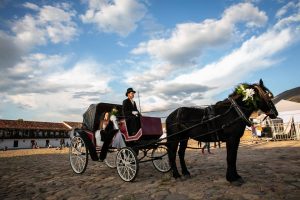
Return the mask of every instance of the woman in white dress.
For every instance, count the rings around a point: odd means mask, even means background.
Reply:
[[[104,137],[104,131],[109,122],[110,114],[107,112],[106,112],[103,117],[101,117],[98,130],[97,130],[95,134],[96,142],[96,146],[101,146],[103,145]]]
[[[100,161],[102,161],[106,158],[109,147],[110,143],[111,145],[112,140],[115,135],[117,131],[117,130],[114,129],[114,125],[112,121],[110,119],[110,115],[107,111],[107,113],[105,113],[104,119],[100,121],[100,128],[103,130],[100,130],[101,138],[101,139],[103,142],[103,143],[100,154]]]
[[[118,131],[115,135],[112,142],[112,147],[120,149],[121,148],[126,147],[126,145],[122,136],[122,134],[120,130],[119,129],[117,118],[118,110],[115,108],[113,108],[111,114],[110,120],[112,121],[114,125],[114,129],[118,130]]]

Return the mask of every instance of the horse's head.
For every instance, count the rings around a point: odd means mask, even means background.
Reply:
[[[249,107],[255,111],[260,109],[262,111],[268,116],[273,119],[277,117],[278,113],[274,104],[272,101],[273,97],[273,95],[268,88],[265,87],[262,80],[257,84],[250,85],[248,84],[242,84],[237,87],[235,91],[231,96],[233,96],[233,97],[237,95],[245,105],[245,106]]]
[[[278,116],[278,112],[273,102],[272,101],[273,97],[274,97],[272,93],[269,89],[265,87],[263,82],[262,79],[260,79],[259,84],[254,84],[253,86],[258,98],[256,98],[256,100],[257,108],[264,112],[264,113],[272,119],[274,119]]]

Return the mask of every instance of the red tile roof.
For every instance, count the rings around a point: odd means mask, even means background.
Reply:
[[[46,122],[31,121],[15,120],[6,120],[0,119],[0,129],[30,129],[49,130],[57,130],[68,131],[71,129],[64,124],[65,123]]]

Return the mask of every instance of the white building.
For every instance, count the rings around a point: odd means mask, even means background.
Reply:
[[[59,147],[63,142],[65,146],[66,145],[70,144],[69,135],[73,128],[81,126],[81,123],[75,122],[65,122],[61,123],[47,122],[27,121],[21,120],[6,120],[0,119],[0,149],[13,149],[26,148],[49,147]]]

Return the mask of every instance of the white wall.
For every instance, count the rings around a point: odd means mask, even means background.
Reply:
[[[49,140],[49,144],[53,147],[59,147],[60,145],[60,138],[51,138],[47,139],[0,139],[0,149],[4,149],[5,147],[5,146],[9,149],[21,149],[32,148],[31,144],[31,140],[35,140],[36,141],[38,146],[42,148],[44,148],[46,144],[46,140]],[[65,144],[70,144],[70,142],[69,138],[65,138]],[[14,141],[18,140],[18,147],[14,147]]]

